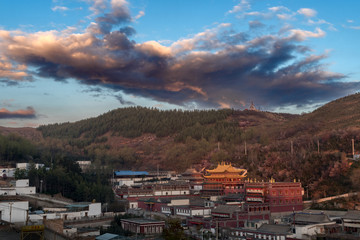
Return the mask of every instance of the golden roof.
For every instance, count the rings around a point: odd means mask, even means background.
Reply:
[[[244,178],[245,176],[237,174],[213,174],[211,175],[205,176],[207,175],[203,176],[208,179],[217,178],[224,178],[231,179]]]
[[[234,173],[238,174],[242,177],[245,177],[247,172],[247,170],[246,169],[242,169],[236,168],[231,165],[231,163],[229,164],[227,164],[223,162],[220,164],[218,164],[218,165],[215,169],[211,170],[207,170],[207,172],[212,174],[217,173],[226,173],[226,172],[230,173]]]

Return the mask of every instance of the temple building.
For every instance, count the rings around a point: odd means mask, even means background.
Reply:
[[[207,170],[204,176],[204,180],[202,194],[211,196],[214,195],[222,195],[229,194],[244,193],[244,180],[243,180],[246,176],[247,170],[234,167],[229,163],[221,162],[216,168],[211,170]]]
[[[200,194],[198,193],[202,190],[203,184],[204,179],[201,172],[199,172],[195,169],[194,168],[190,168],[185,171],[179,179],[180,180],[187,182],[190,184],[190,192],[193,194]]]

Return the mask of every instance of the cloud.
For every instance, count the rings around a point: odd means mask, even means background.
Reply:
[[[143,11],[139,11],[138,16],[137,14],[134,18],[135,20],[139,19],[145,15],[145,12]]]
[[[56,6],[52,8],[51,7],[52,11],[65,11],[69,10],[67,7],[63,6]]]
[[[222,23],[198,33],[178,40],[168,46],[156,41],[136,42],[130,38],[135,34],[135,30],[130,26],[133,21],[126,1],[111,1],[109,5],[106,1],[92,0],[92,10],[98,14],[86,29],[77,33],[72,31],[53,31],[29,33],[17,31],[0,30],[0,49],[2,60],[3,78],[15,82],[22,81],[28,77],[44,77],[58,81],[66,81],[69,77],[88,87],[95,97],[103,94],[102,89],[110,90],[121,104],[133,104],[122,98],[119,92],[187,107],[242,107],[252,101],[266,109],[274,109],[275,107],[323,102],[349,93],[353,89],[358,89],[360,84],[351,82],[344,83],[345,75],[328,71],[326,65],[322,63],[327,55],[311,55],[311,50],[306,44],[306,39],[323,37],[327,34],[320,28],[310,31],[298,28],[294,29],[288,24],[278,31],[252,31],[258,27],[268,26],[258,20],[249,21],[250,30],[245,32],[237,31],[232,24]],[[272,17],[285,12],[292,14],[284,7],[271,8],[267,14]],[[17,72],[25,72],[26,76],[17,76]],[[240,1],[246,6],[247,1]]]
[[[300,29],[292,29],[290,30],[290,34],[289,38],[299,41],[303,41],[307,39],[308,38],[321,38],[325,36],[326,34],[324,31],[319,28],[316,28],[314,32],[309,31]]]
[[[11,78],[11,80],[15,80],[20,81],[30,80],[31,78],[27,72],[27,70],[26,72],[27,66],[23,64],[18,64],[11,61],[11,60],[4,56],[0,56],[0,79],[6,79],[8,82]],[[0,34],[1,36],[1,31]]]
[[[360,26],[349,26],[350,29],[360,30]]]
[[[317,15],[317,11],[313,9],[307,8],[302,8],[297,11],[297,12],[302,15],[304,15],[304,16],[309,18],[313,17]]]
[[[231,13],[236,13],[241,12],[247,10],[251,8],[251,6],[248,0],[241,0],[237,5],[233,7],[233,9],[228,11],[228,13],[233,14]]]
[[[122,96],[123,95],[116,95],[115,98],[119,101],[121,105],[135,105],[133,102],[124,100]]]
[[[254,21],[249,21],[249,27],[252,29],[261,28],[265,26],[266,25],[261,22],[256,20]]]
[[[110,33],[113,27],[126,23],[130,22],[132,19],[128,7],[128,2],[124,0],[110,0],[110,7],[108,7],[107,2],[103,0],[93,0],[93,5],[91,8],[95,14],[99,14],[106,10],[106,9],[110,8],[109,12],[103,14],[95,19],[95,20],[89,28],[93,33],[98,34],[106,34]]]
[[[36,118],[36,114],[35,110],[31,107],[27,107],[26,109],[22,110],[9,111],[9,110],[5,108],[1,108],[0,111],[0,119],[15,119],[13,118],[22,119],[31,119]]]

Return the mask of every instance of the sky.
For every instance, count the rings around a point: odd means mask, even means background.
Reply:
[[[309,112],[330,101],[360,91],[360,48],[357,43],[360,38],[360,0],[339,1],[333,0],[231,0],[224,1],[210,0],[197,1],[189,0],[36,0],[0,1],[0,126],[11,127],[36,127],[40,125],[75,121],[96,116],[117,108],[140,106],[164,110],[177,108],[186,110],[231,108],[244,110],[253,102],[257,108],[267,111],[298,113]]]

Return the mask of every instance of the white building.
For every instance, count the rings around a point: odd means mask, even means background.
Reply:
[[[16,168],[25,170],[29,170],[31,166],[32,163],[17,163],[16,166]],[[35,163],[33,164],[35,168],[36,169],[37,169],[41,168],[45,166],[44,164]]]
[[[21,195],[34,194],[36,193],[36,188],[34,187],[30,187],[29,184],[29,179],[18,179],[20,180],[12,181],[9,187],[1,187],[0,190],[0,195],[7,196]]]
[[[0,168],[1,177],[8,177],[13,178],[15,173],[16,168]]]
[[[75,203],[73,204],[65,206],[67,207],[57,208],[44,208],[44,213],[36,214],[31,214],[29,215],[30,219],[31,220],[35,222],[41,222],[44,218],[49,219],[54,219],[75,220],[79,220],[83,218],[94,218],[102,216],[101,207],[101,203]]]
[[[26,223],[27,218],[29,209],[29,202],[27,201],[21,201],[9,200],[7,201],[1,201],[0,204],[0,220],[1,220],[22,225],[25,225]]]
[[[318,234],[325,234],[325,226],[330,225],[328,226],[335,225],[337,221],[331,221],[329,217],[325,214],[323,213],[319,214],[300,212],[299,213],[295,213],[289,216],[286,221],[292,226],[292,231],[293,235],[289,236],[292,238],[303,239],[311,239]]]
[[[91,161],[76,161],[80,167],[83,173],[84,172],[85,172],[89,170],[91,166]]]

